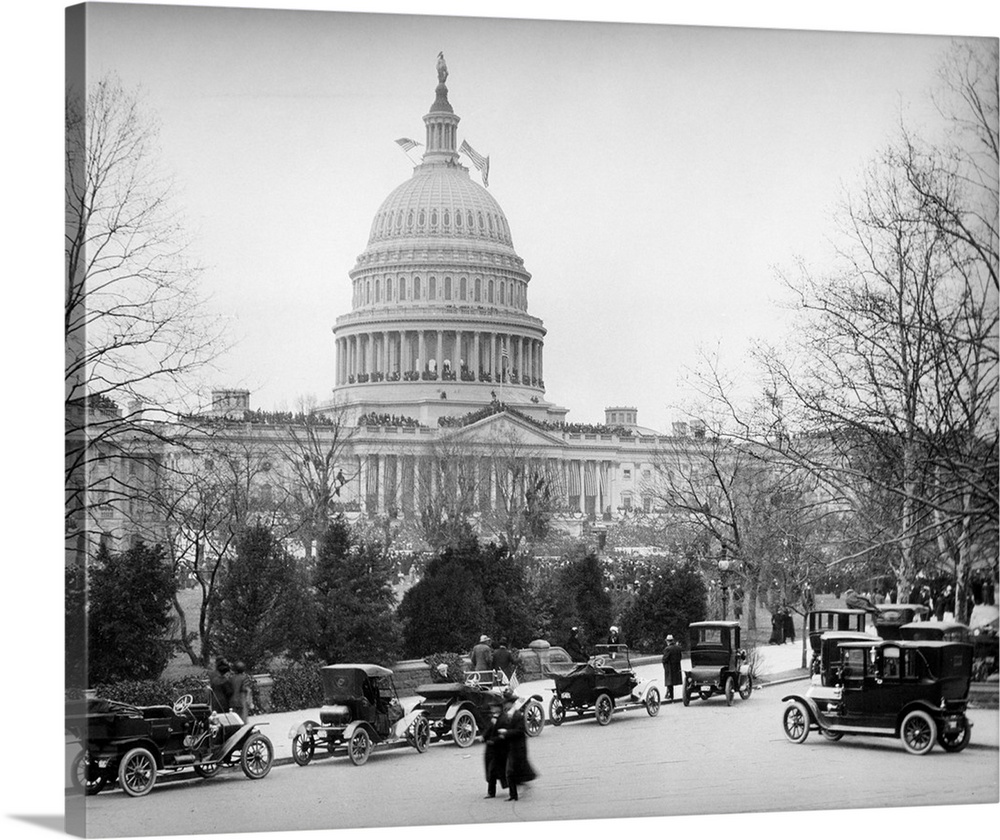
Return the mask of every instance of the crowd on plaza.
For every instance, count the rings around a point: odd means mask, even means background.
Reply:
[[[413,428],[420,427],[421,424],[414,418],[407,416],[372,411],[358,417],[357,426],[384,426]]]

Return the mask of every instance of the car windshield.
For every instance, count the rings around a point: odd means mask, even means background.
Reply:
[[[595,645],[593,653],[590,663],[596,666],[610,667],[616,670],[631,670],[628,648],[626,645]]]
[[[705,627],[701,628],[696,628],[693,644],[699,647],[726,647],[728,640],[723,628],[713,627]]]

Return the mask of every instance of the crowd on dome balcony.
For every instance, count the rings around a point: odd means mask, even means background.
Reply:
[[[415,428],[421,425],[418,421],[411,417],[372,411],[358,417],[357,426],[385,426]]]

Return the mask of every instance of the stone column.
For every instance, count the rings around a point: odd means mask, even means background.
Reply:
[[[489,372],[491,375],[494,382],[496,382],[495,370],[496,352],[496,333],[492,332],[490,334],[490,355]]]
[[[427,368],[426,349],[426,342],[425,331],[422,329],[418,331],[418,359],[419,365],[418,374],[421,374]]]
[[[480,367],[480,332],[476,331],[474,334],[474,351],[473,358],[474,362],[473,367],[473,372],[475,377],[475,381],[479,381]]]
[[[463,334],[461,330],[455,329],[455,339],[452,362],[452,369],[456,373],[456,377],[460,382],[461,378],[461,365],[463,357],[462,350],[462,338]]]
[[[436,360],[437,374],[439,379],[441,378],[443,365],[443,329],[437,329]]]
[[[585,513],[585,500],[586,494],[584,460],[581,458],[579,462],[579,477],[580,483],[579,506],[579,510],[581,513]]]
[[[378,468],[377,479],[378,483],[377,492],[376,509],[378,513],[383,513],[385,509],[384,503],[387,489],[385,484],[386,478],[386,455],[380,455],[378,461]]]

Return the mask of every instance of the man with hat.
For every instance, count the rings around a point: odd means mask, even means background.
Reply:
[[[211,690],[211,703],[213,711],[227,712],[231,709],[233,694],[233,688],[229,677],[230,667],[227,661],[222,657],[217,657],[216,666],[209,678],[209,686]]]
[[[508,688],[503,691],[503,706],[489,733],[493,742],[492,771],[501,782],[505,781],[509,796],[507,801],[518,801],[518,787],[537,778],[537,774],[528,759],[527,748],[527,737],[524,716],[524,703],[517,703],[518,697],[512,689]],[[490,780],[491,767],[487,758],[488,797],[495,793],[495,783]]]
[[[665,647],[662,662],[664,670],[665,702],[672,703],[674,699],[674,686],[683,681],[681,666],[681,648],[672,635],[668,634],[665,640]]]
[[[573,662],[587,662],[587,657],[580,635],[580,628],[574,625],[571,629],[569,638],[563,647]]]
[[[472,671],[491,671],[493,666],[492,661],[493,659],[489,636],[484,634],[480,638],[479,642],[473,647],[470,655]]]

